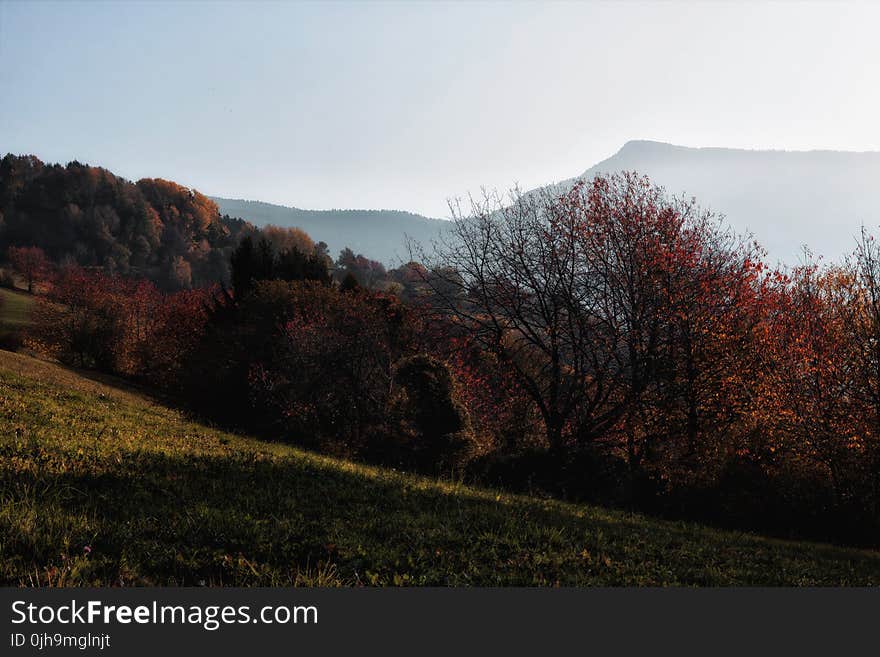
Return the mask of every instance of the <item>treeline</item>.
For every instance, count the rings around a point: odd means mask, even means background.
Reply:
[[[261,229],[244,220],[220,214],[215,202],[197,191],[164,179],[143,179],[133,183],[102,168],[72,162],[67,165],[45,164],[33,155],[19,156],[8,154],[0,160],[0,259],[17,271],[31,291],[35,282],[48,276],[54,266],[74,265],[124,277],[148,279],[166,291],[231,284],[230,256],[244,238],[250,238],[254,249],[276,253],[295,250],[318,260],[325,260],[333,276],[340,282],[349,276],[349,284],[406,295],[408,283],[405,271],[387,270],[383,264],[344,247],[334,263],[323,241],[316,243],[300,228],[268,225]]]
[[[57,270],[45,295],[39,295],[27,346],[78,367],[93,368],[146,383],[213,420],[238,429],[260,432],[267,437],[318,447],[334,453],[385,460],[410,467],[433,469],[435,461],[449,465],[467,457],[470,439],[468,414],[457,396],[458,380],[446,362],[428,355],[429,344],[440,336],[428,336],[418,314],[394,295],[339,283],[308,255],[295,265],[289,252],[267,258],[247,237],[232,257],[232,277],[238,284],[233,292],[220,286],[165,293],[151,283],[71,266]]]
[[[52,263],[100,268],[107,273],[147,278],[166,290],[182,289],[229,281],[229,255],[244,235],[254,235],[257,229],[243,220],[220,216],[215,203],[203,195],[173,182],[160,179],[143,179],[133,183],[103,169],[72,162],[67,165],[45,164],[33,156],[16,156],[9,154],[0,160],[0,254],[6,254],[10,247],[38,247]]]
[[[41,304],[33,344],[77,365],[93,366],[149,382],[216,422],[327,451],[430,472],[452,472],[481,481],[775,533],[872,544],[880,542],[880,252],[869,235],[863,235],[851,259],[822,268],[810,263],[783,272],[766,267],[759,245],[729,232],[718,218],[686,200],[671,198],[642,177],[623,175],[581,183],[563,196],[532,194],[504,202],[490,197],[459,214],[447,243],[369,284],[363,276],[378,269],[351,253],[333,275],[315,256],[295,247],[273,249],[245,239],[230,257],[232,287],[174,293],[104,273],[64,267]]]

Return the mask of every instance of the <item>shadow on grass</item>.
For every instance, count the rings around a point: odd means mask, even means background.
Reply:
[[[804,543],[788,543],[518,497],[495,498],[494,494],[368,468],[348,468],[328,459],[229,450],[227,456],[172,455],[142,451],[101,454],[72,463],[36,463],[38,456],[0,462],[0,584],[146,585],[226,585],[361,584],[397,585],[872,584],[880,584],[880,558],[877,554]]]

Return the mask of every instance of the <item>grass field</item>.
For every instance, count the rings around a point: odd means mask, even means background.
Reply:
[[[21,329],[30,323],[30,313],[34,304],[34,297],[24,292],[11,290],[7,288],[0,288],[0,332],[5,331]]]
[[[880,585],[880,553],[776,540],[582,506],[498,493],[318,456],[298,449],[232,435],[193,422],[138,391],[17,354],[0,351],[0,585],[337,585],[341,584],[416,585]]]

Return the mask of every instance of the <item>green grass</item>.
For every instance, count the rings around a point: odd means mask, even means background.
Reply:
[[[21,329],[30,323],[30,315],[35,302],[33,296],[24,292],[11,290],[7,288],[0,288],[0,331]]]
[[[197,424],[136,390],[17,354],[0,351],[0,585],[334,585],[339,584],[436,585],[880,585],[880,553],[775,540],[688,524],[660,521],[626,513],[500,493],[327,458],[287,446],[240,437]]]

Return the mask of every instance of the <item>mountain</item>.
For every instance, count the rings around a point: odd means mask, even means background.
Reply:
[[[303,229],[315,240],[327,243],[331,255],[335,256],[345,247],[392,266],[408,261],[407,238],[426,244],[436,237],[449,222],[439,219],[433,219],[409,212],[392,210],[307,210],[255,201],[211,197],[223,214],[244,219],[259,226],[271,224],[282,226],[295,226]]]
[[[627,170],[643,173],[674,195],[694,196],[703,207],[725,215],[728,224],[741,233],[751,233],[768,251],[769,260],[793,264],[802,260],[802,246],[806,245],[816,254],[833,260],[852,250],[860,225],[877,230],[880,222],[880,152],[748,150],[724,148],[691,148],[653,141],[628,141],[616,154],[590,168],[580,176],[549,186],[559,192],[569,188],[578,179]],[[325,241],[334,255],[345,246],[390,265],[407,259],[405,235],[426,244],[442,230],[446,222],[407,212],[383,210],[305,210],[253,201],[213,198],[223,213],[262,225],[300,226],[317,241]]]
[[[852,250],[854,237],[862,225],[875,231],[880,223],[880,152],[746,150],[722,148],[692,148],[651,141],[629,141],[614,155],[590,168],[578,178],[591,179],[598,174],[632,170],[647,175],[671,194],[693,196],[704,207],[725,215],[729,224],[739,232],[751,232],[767,250],[770,261],[781,260],[790,264],[798,262],[804,244],[816,254],[833,260]],[[570,187],[575,178],[558,184],[560,189]]]

